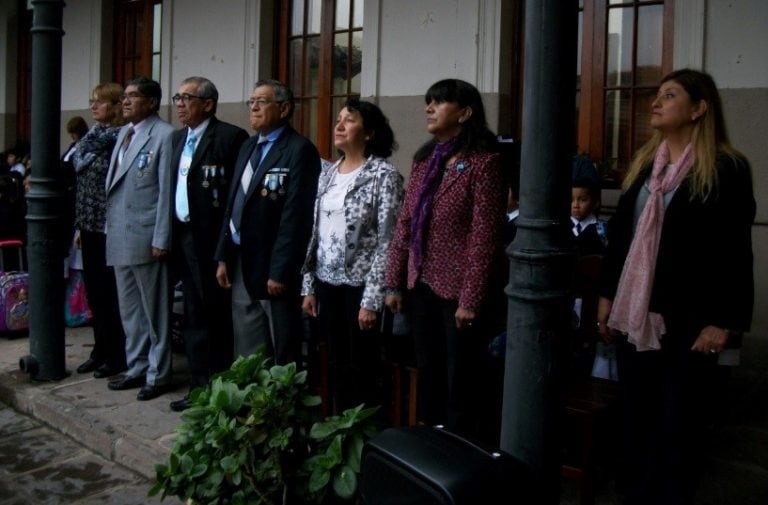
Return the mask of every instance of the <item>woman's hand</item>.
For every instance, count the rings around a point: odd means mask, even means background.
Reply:
[[[385,304],[394,314],[402,312],[403,304],[402,296],[398,294],[390,294],[385,297]]]
[[[312,317],[317,317],[318,313],[317,308],[317,301],[315,295],[307,295],[303,297],[302,306],[302,311]]]
[[[607,325],[609,316],[612,308],[612,300],[602,297],[598,298],[597,315],[597,331],[604,342],[609,344],[613,342],[614,338],[613,332]]]
[[[705,353],[717,354],[723,350],[727,342],[728,334],[726,330],[715,326],[705,326],[702,330],[690,350]]]
[[[476,317],[476,312],[459,306],[455,314],[455,318],[456,326],[458,330],[462,330],[472,326],[473,322]]]
[[[360,308],[358,316],[358,321],[360,329],[364,331],[373,329],[375,327],[377,316],[377,312],[364,308]]]

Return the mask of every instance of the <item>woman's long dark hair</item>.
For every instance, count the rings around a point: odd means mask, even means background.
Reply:
[[[452,154],[462,151],[472,151],[479,150],[496,151],[496,137],[487,125],[486,116],[480,92],[471,83],[458,79],[444,79],[433,84],[427,91],[425,95],[425,103],[429,104],[433,100],[438,103],[449,102],[456,103],[461,107],[471,107],[472,113],[468,119],[463,123]],[[414,155],[414,160],[418,162],[427,159],[433,150],[437,140],[431,139],[419,148]]]

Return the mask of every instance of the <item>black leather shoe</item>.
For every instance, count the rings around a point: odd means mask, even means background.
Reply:
[[[120,379],[113,380],[108,383],[108,388],[112,390],[122,390],[133,389],[141,387],[145,384],[145,375],[141,375],[136,377],[124,377]]]
[[[190,399],[188,395],[186,395],[181,399],[170,402],[170,407],[172,411],[176,412],[180,412],[188,409],[191,405]]]
[[[113,367],[105,364],[96,369],[92,375],[96,378],[102,378],[111,377],[120,374],[126,370],[124,367],[120,368]]]
[[[101,365],[101,363],[92,358],[90,358],[76,368],[78,374],[83,374],[92,372],[95,370]]]
[[[139,392],[137,396],[137,400],[141,401],[145,401],[153,399],[163,394],[169,390],[169,386],[165,385],[155,385],[145,384]]]

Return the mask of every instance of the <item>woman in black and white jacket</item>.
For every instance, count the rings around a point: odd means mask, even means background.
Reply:
[[[386,159],[396,147],[394,136],[387,119],[376,105],[350,98],[339,113],[334,131],[334,146],[344,154],[336,163],[323,171],[319,178],[313,229],[303,269],[303,310],[312,317],[317,317],[321,336],[329,345],[329,359],[336,364],[331,371],[330,384],[338,411],[363,403],[371,406],[381,404],[381,393],[378,386],[380,354],[377,319],[383,307],[383,282],[387,252],[402,201],[403,178]]]

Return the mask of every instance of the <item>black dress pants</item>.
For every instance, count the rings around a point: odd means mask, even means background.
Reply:
[[[457,329],[455,319],[458,301],[440,298],[426,283],[418,282],[413,290],[409,291],[408,303],[412,318],[412,328],[418,372],[418,418],[428,425],[440,424],[451,430],[466,436],[477,437],[480,413],[478,409],[487,390],[482,367],[485,362],[488,339],[482,319],[478,317],[471,327],[461,330]]]
[[[624,489],[628,505],[641,504],[677,505],[692,504],[704,454],[703,450],[707,445],[706,429],[712,418],[723,378],[719,372],[716,355],[707,355],[689,350],[693,340],[679,337],[675,334],[667,334],[661,340],[662,350],[639,352],[624,338],[619,339],[617,350],[621,413],[622,470],[618,482]]]
[[[190,225],[174,221],[174,260],[173,264],[175,276],[182,281],[184,316],[183,331],[185,348],[190,370],[190,387],[201,387],[206,385],[213,374],[228,369],[232,363],[233,341],[231,302],[231,292],[220,287],[215,277],[217,263],[211,257],[199,258],[200,248],[196,246]],[[202,247],[211,248],[212,244],[207,244]]]
[[[106,234],[81,230],[80,235],[83,264],[83,278],[86,290],[88,303],[93,315],[92,323],[94,338],[94,346],[90,357],[99,363],[104,364],[114,369],[120,370],[126,368],[125,345],[125,336],[120,316],[114,269],[106,264]]]
[[[364,287],[343,285],[337,286],[317,281],[316,296],[318,304],[318,326],[320,338],[327,342],[329,354],[329,388],[335,398],[335,410],[340,413],[344,410],[365,403],[367,408],[382,405],[378,416],[383,418],[386,410],[383,400],[381,377],[381,362],[382,352],[379,329],[361,330],[357,321]]]

